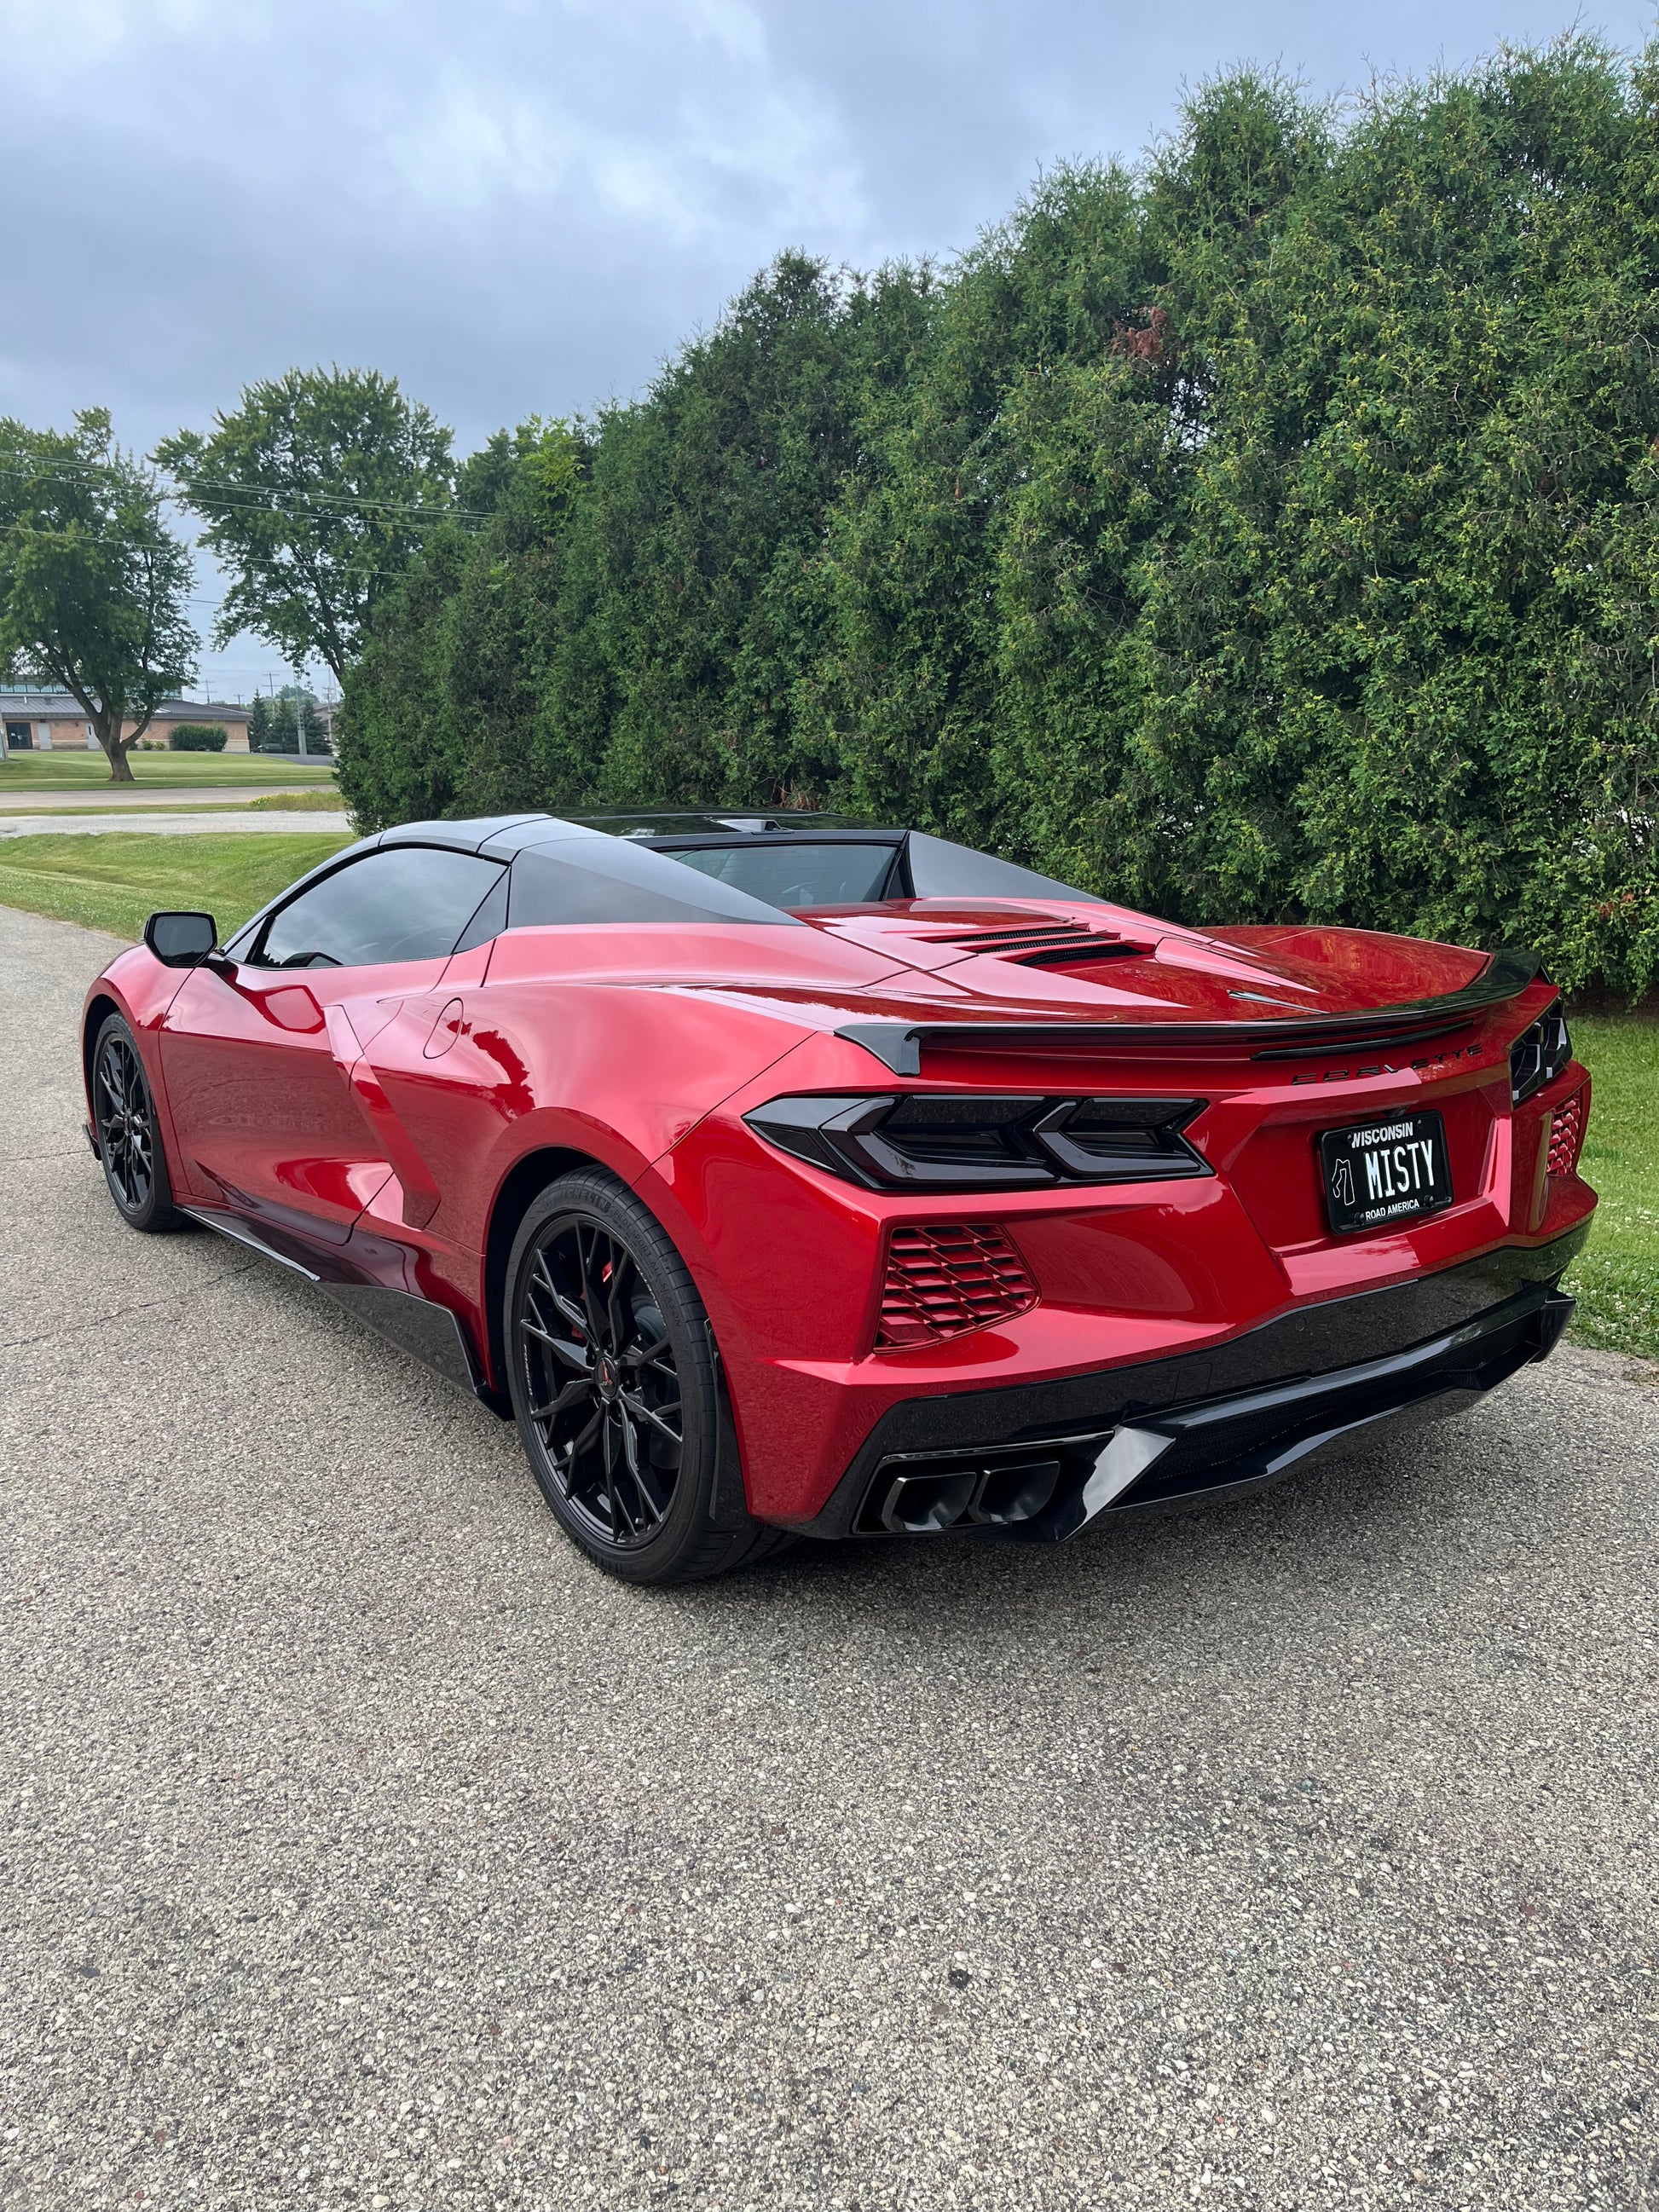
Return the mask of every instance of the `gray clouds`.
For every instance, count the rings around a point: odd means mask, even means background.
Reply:
[[[122,437],[139,446],[233,401],[244,380],[317,360],[382,368],[456,425],[463,447],[530,412],[563,413],[637,390],[665,355],[781,246],[796,245],[863,266],[896,254],[950,255],[1004,213],[1042,165],[1073,154],[1136,154],[1174,118],[1182,86],[1240,58],[1280,63],[1322,91],[1364,82],[1373,70],[1420,70],[1560,28],[1567,0],[1414,0],[1370,16],[1296,0],[1196,0],[1178,13],[1095,0],[0,0],[0,37],[15,122],[5,167],[9,310],[0,320],[0,411],[62,424],[76,405],[111,404]],[[1651,21],[1648,7],[1605,7],[1607,35],[1634,45]]]

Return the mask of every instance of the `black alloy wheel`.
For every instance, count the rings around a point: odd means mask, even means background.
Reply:
[[[629,1249],[610,1228],[577,1216],[559,1224],[535,1249],[526,1283],[517,1326],[529,1390],[526,1414],[538,1431],[565,1503],[590,1534],[610,1544],[632,1548],[649,1540],[660,1530],[672,1504],[684,1457],[684,1409],[672,1347],[656,1297]]]
[[[716,1574],[762,1548],[771,1549],[774,1535],[745,1512],[729,1422],[724,1419],[711,1333],[695,1285],[660,1225],[619,1181],[596,1169],[562,1177],[541,1194],[521,1224],[508,1265],[503,1330],[510,1389],[522,1443],[546,1500],[568,1532],[605,1570],[635,1583],[678,1583]]]
[[[94,1047],[92,1090],[95,1127],[106,1185],[118,1212],[130,1226],[143,1231],[168,1230],[178,1224],[153,1097],[133,1033],[121,1016],[111,1014],[100,1027]]]

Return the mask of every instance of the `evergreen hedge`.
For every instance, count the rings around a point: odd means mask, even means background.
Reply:
[[[169,748],[173,750],[216,752],[225,750],[228,742],[228,733],[224,726],[180,722],[171,726],[168,737]]]
[[[1343,118],[1248,70],[1211,85],[1143,170],[1074,166],[1047,178],[1004,227],[946,272],[900,266],[858,280],[786,255],[633,404],[499,437],[463,469],[458,507],[386,607],[344,690],[339,781],[365,827],[422,814],[636,804],[822,805],[935,829],[1189,921],[1304,917],[1546,950],[1559,981],[1641,990],[1659,971],[1655,836],[1659,631],[1659,63],[1576,39],[1459,75],[1390,87]]]

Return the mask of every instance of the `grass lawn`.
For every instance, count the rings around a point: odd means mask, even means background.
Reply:
[[[33,835],[0,843],[0,902],[136,940],[149,912],[164,908],[204,908],[214,914],[222,934],[228,934],[287,884],[352,841],[343,833],[156,836],[136,831],[92,835]]]
[[[346,811],[346,803],[332,783],[325,790],[289,790],[257,798],[243,803],[245,811],[272,810],[288,811],[306,811],[336,812]],[[216,806],[204,811],[218,811]]]
[[[301,762],[297,756],[257,756],[159,751],[129,755],[136,784],[160,788],[283,785],[332,781],[333,762]],[[49,752],[12,752],[0,765],[0,803],[57,790],[123,792],[130,787],[112,784],[103,752],[55,750]]]
[[[1572,1333],[1578,1340],[1604,1348],[1659,1359],[1659,1022],[1647,1017],[1573,1016],[1571,1025],[1577,1055],[1592,1073],[1594,1101],[1581,1170],[1601,1199],[1589,1246],[1564,1284],[1580,1300]]]

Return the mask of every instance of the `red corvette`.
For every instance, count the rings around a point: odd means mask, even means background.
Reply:
[[[298,882],[221,947],[210,916],[159,914],[89,992],[82,1044],[93,1143],[122,1217],[143,1231],[193,1218],[286,1264],[517,1424],[533,1472],[563,1527],[605,1568],[642,1583],[713,1575],[796,1531],[826,1537],[977,1528],[1052,1541],[1093,1521],[1258,1486],[1376,1422],[1453,1411],[1553,1347],[1572,1307],[1558,1286],[1596,1202],[1577,1170],[1590,1097],[1554,992],[1532,957],[1318,927],[1178,929],[939,839],[812,817],[626,817],[581,824],[533,816],[411,824],[364,841]]]

